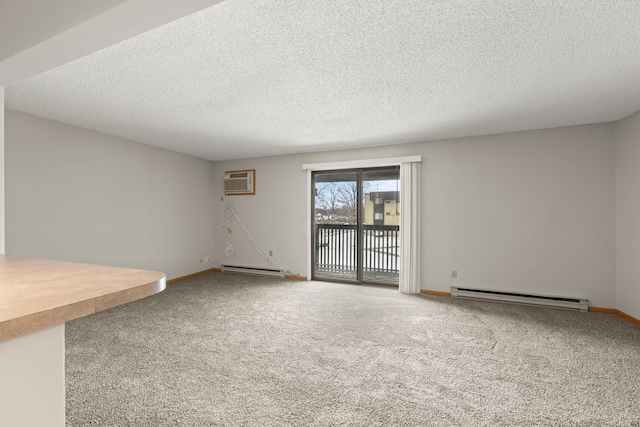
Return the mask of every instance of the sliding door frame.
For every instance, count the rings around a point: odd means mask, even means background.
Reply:
[[[391,166],[401,166],[402,163],[413,162],[422,162],[422,155],[411,156],[387,158],[346,161],[309,164],[303,164],[302,167],[307,173],[307,256],[307,271],[306,275],[308,280],[312,280],[313,265],[314,257],[312,251],[313,241],[312,224],[312,215],[314,215],[314,198],[312,192],[313,185],[312,171],[329,171],[338,170],[361,169]]]
[[[318,278],[314,277],[315,266],[317,261],[314,251],[316,242],[315,229],[315,202],[316,196],[313,191],[310,191],[311,199],[311,213],[310,222],[311,240],[313,248],[309,248],[312,257],[311,266],[310,277],[318,280],[335,282],[353,284],[358,284],[362,283],[362,261],[363,263],[362,250],[363,241],[362,230],[363,215],[361,202],[356,203],[356,236],[355,240],[356,244],[355,250],[356,276],[355,280],[340,280],[322,277]],[[363,186],[363,169],[339,169],[337,170],[323,170],[311,171],[311,186],[315,189],[316,182],[314,178],[314,173],[318,172],[327,174],[334,173],[355,174],[357,186],[357,197],[361,198]]]

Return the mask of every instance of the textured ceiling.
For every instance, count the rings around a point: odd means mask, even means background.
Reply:
[[[219,160],[418,141],[590,123],[614,121],[640,110],[640,3],[636,0],[537,0],[523,3],[506,0],[323,1],[229,0],[5,88],[6,107],[208,159]]]

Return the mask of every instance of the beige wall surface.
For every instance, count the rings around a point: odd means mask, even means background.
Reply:
[[[616,214],[617,218],[616,241],[616,276],[617,308],[622,311],[640,320],[640,153],[640,112],[616,123],[615,127],[616,147],[616,183],[617,207]]]
[[[273,258],[294,274],[306,275],[307,217],[307,179],[302,164],[416,155],[422,155],[421,209],[422,213],[422,289],[449,291],[452,285],[589,298],[591,306],[615,307],[615,185],[613,125],[601,124],[361,149],[219,162],[214,163],[215,180],[221,181],[225,170],[256,169],[258,185],[255,196],[239,196],[222,198],[223,184],[215,187],[217,221],[221,221],[225,206],[232,207],[255,238],[266,250],[273,250]],[[234,254],[217,261],[224,264],[274,267],[259,254],[234,219],[231,241],[235,248]],[[216,236],[216,255],[224,249],[224,227],[219,227]],[[451,270],[458,270],[458,279],[451,279]]]
[[[5,59],[36,44],[125,1],[123,0],[0,0],[0,61]]]
[[[65,427],[65,324],[60,324],[0,343],[0,379],[0,410],[3,426],[34,426]]]
[[[231,218],[233,254],[207,264],[198,260],[218,256],[225,250],[226,226],[225,206],[233,208],[255,240],[292,274],[307,275],[307,178],[302,164],[416,155],[422,155],[422,289],[449,291],[452,285],[584,297],[594,306],[616,307],[614,125],[591,125],[382,147],[219,162],[210,162],[13,111],[7,110],[6,167],[7,253],[11,254],[159,270],[172,278],[223,264],[276,267],[258,252],[238,221]],[[223,197],[223,171],[256,168],[256,195]],[[625,312],[620,295],[633,295],[635,287],[621,284],[617,305]],[[620,136],[627,130],[626,121],[615,128]],[[451,279],[451,270],[458,270],[458,279]],[[631,181],[618,174],[618,183]],[[637,307],[626,311],[638,317]],[[618,144],[618,162],[622,147]]]
[[[220,180],[214,181],[211,162],[7,109],[6,114],[6,244],[7,254],[163,271],[169,279],[211,268],[204,260],[213,253],[214,207],[212,195]]]
[[[5,211],[4,206],[5,202],[4,191],[4,134],[4,87],[0,86],[0,254],[5,253]]]

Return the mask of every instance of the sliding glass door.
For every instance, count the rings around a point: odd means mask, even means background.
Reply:
[[[312,222],[313,244],[313,266],[312,277],[317,280],[338,281],[348,283],[369,283],[373,284],[398,285],[399,267],[399,222],[400,214],[399,167],[394,167],[314,172],[312,176],[313,214]]]

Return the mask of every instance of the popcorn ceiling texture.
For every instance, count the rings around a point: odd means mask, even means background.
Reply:
[[[398,143],[620,120],[640,109],[640,3],[636,0],[538,0],[531,2],[449,0],[398,1],[384,0],[323,1],[229,0],[6,88],[6,107],[213,160]]]

